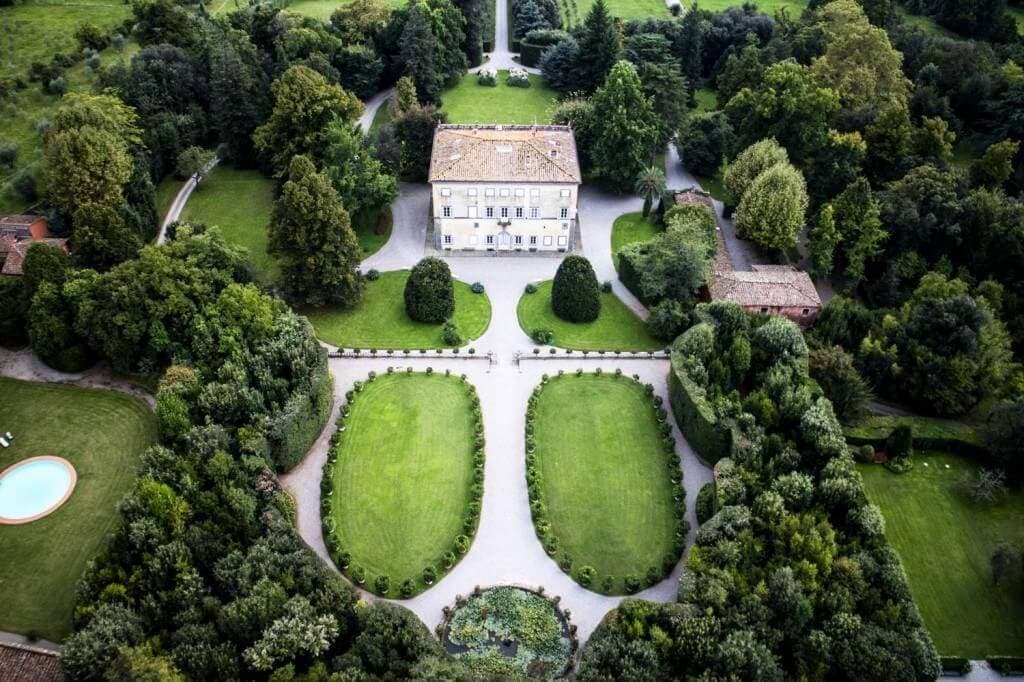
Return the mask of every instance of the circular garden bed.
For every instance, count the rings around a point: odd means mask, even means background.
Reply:
[[[423,374],[389,367],[385,375],[370,374],[365,382],[356,382],[343,403],[321,482],[321,515],[325,542],[333,560],[351,581],[381,596],[409,598],[431,586],[467,552],[478,525],[483,492],[484,438],[479,400],[473,387],[464,377],[428,370]]]
[[[459,597],[454,609],[445,608],[445,620],[440,627],[442,643],[447,652],[460,659],[474,672],[485,676],[502,677],[517,677],[523,675],[535,678],[548,679],[561,676],[568,672],[576,648],[575,627],[569,624],[568,613],[558,609],[557,599],[549,599],[541,593],[518,587],[502,586],[475,591],[469,598]]]
[[[526,464],[529,501],[535,529],[547,553],[581,586],[608,594],[632,594],[664,579],[673,570],[684,548],[687,529],[682,474],[668,415],[652,386],[622,375],[620,369],[609,375],[599,369],[592,375],[579,370],[573,374],[544,377],[529,399],[526,423]]]

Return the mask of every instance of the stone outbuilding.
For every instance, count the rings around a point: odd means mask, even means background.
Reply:
[[[47,218],[36,215],[0,215],[0,275],[17,276],[22,275],[22,264],[29,247],[37,243],[44,243],[67,251],[67,239],[51,238]]]
[[[713,274],[710,290],[711,299],[733,302],[751,313],[783,316],[802,326],[809,325],[816,317],[821,307],[821,300],[809,275],[788,265],[752,265],[753,271],[720,271]]]

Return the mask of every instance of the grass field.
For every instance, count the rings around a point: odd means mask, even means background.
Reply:
[[[365,258],[379,251],[389,239],[393,226],[393,217],[390,207],[386,207],[384,216],[385,226],[383,233],[377,234],[376,228],[378,221],[378,213],[361,213],[351,216],[351,225],[358,239]]]
[[[530,73],[531,88],[510,87],[506,85],[507,71],[499,71],[499,85],[492,87],[479,85],[475,74],[466,74],[455,87],[442,94],[442,110],[446,112],[451,123],[549,124],[558,94],[546,86],[540,77]]]
[[[267,253],[268,229],[274,202],[272,180],[253,170],[240,170],[218,164],[191,195],[181,214],[181,220],[199,222],[218,227],[227,242],[247,248],[250,259],[259,277],[265,282],[272,282],[277,276],[278,268],[274,257]]]
[[[442,336],[442,325],[414,322],[406,316],[403,293],[409,271],[382,272],[378,280],[367,282],[366,294],[359,306],[351,311],[329,310],[303,310],[313,324],[319,339],[339,347],[369,349],[433,349],[445,347]],[[491,308],[486,294],[473,294],[468,284],[455,281],[455,309],[454,320],[466,343],[481,336],[490,322]]]
[[[719,109],[717,91],[713,89],[703,87],[697,89],[694,95],[697,104],[696,108],[692,110],[695,113],[705,113]]]
[[[672,490],[655,412],[641,385],[624,377],[586,375],[555,378],[543,387],[538,400],[534,422],[537,464],[542,478],[541,489],[553,533],[558,541],[558,555],[568,553],[577,569],[587,564],[597,571],[594,587],[601,586],[606,576],[614,576],[612,592],[623,593],[623,578],[632,573],[642,578],[650,566],[660,566],[664,556],[671,552],[676,522],[672,502]]]
[[[328,20],[335,9],[347,3],[345,0],[296,0],[287,6],[288,12],[316,18],[324,21]],[[386,4],[394,8],[402,7],[406,4],[405,0],[385,0]],[[227,0],[226,4],[232,4],[231,0]],[[246,6],[243,1],[242,6]]]
[[[546,281],[539,284],[536,293],[522,295],[517,308],[517,314],[520,326],[529,336],[536,329],[548,329],[554,333],[554,345],[574,350],[637,351],[647,351],[663,348],[665,344],[650,336],[643,321],[619,299],[612,293],[601,293],[601,310],[597,320],[590,323],[573,323],[562,320],[555,315],[550,304],[552,281]]]
[[[605,0],[609,13],[614,17],[625,19],[639,19],[650,17],[669,18],[670,14],[663,0]],[[577,0],[579,21],[584,21],[595,0]],[[701,3],[702,9],[705,4]]]
[[[882,509],[886,521],[887,537],[900,556],[918,607],[940,654],[963,656],[976,660],[991,654],[1024,656],[1024,586],[1018,579],[1016,588],[993,585],[989,559],[998,542],[1005,541],[1021,546],[1024,541],[1024,494],[1019,490],[994,506],[977,505],[951,489],[959,477],[977,469],[970,461],[947,454],[918,452],[915,456],[915,467],[906,474],[895,474],[878,465],[860,465],[869,499]]]
[[[439,574],[443,572],[442,555],[452,549],[454,538],[462,533],[473,478],[473,420],[467,387],[456,377],[419,374],[382,375],[366,386],[355,401],[345,425],[333,479],[332,514],[343,549],[351,554],[351,562],[365,569],[367,586],[379,575],[389,575],[394,596],[401,582],[412,577],[423,590],[421,575],[426,565],[434,565]]]
[[[0,78],[21,77],[27,81],[27,69],[34,60],[49,63],[55,53],[76,54],[79,48],[73,34],[81,24],[92,23],[106,30],[113,29],[131,15],[130,5],[117,0],[83,0],[74,3],[43,0],[26,0],[20,4],[0,7]],[[0,107],[0,143],[12,142],[18,145],[18,157],[14,169],[0,169],[0,212],[19,212],[28,208],[29,203],[14,192],[10,182],[21,169],[37,166],[42,157],[42,137],[36,128],[40,122],[50,119],[61,98],[42,92],[41,84],[29,82],[24,90],[15,91]],[[91,92],[98,78],[87,71],[84,63],[79,62],[65,72],[69,92]],[[138,49],[137,43],[128,43],[121,52],[111,46],[100,54],[102,68],[131,57]]]
[[[649,241],[661,232],[661,228],[648,219],[643,217],[640,212],[625,213],[618,217],[613,224],[611,240],[612,258],[617,271],[619,265],[618,258],[619,251],[625,246],[632,243]]]
[[[70,633],[76,585],[88,561],[94,558],[117,523],[116,505],[133,483],[143,450],[156,440],[155,417],[144,403],[119,393],[59,385],[33,383],[0,378],[0,430],[14,433],[13,446],[0,450],[0,470],[31,456],[50,454],[65,458],[77,469],[77,487],[65,504],[46,517],[23,525],[0,525],[0,591],[5,595],[0,613],[0,630],[34,634],[58,642]]]

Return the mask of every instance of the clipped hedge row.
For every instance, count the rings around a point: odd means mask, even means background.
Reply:
[[[667,412],[662,406],[662,399],[654,394],[654,385],[644,384],[645,393],[650,399],[660,427],[667,467],[672,481],[674,506],[673,510],[677,523],[677,530],[672,550],[663,557],[660,566],[650,566],[643,576],[629,574],[624,577],[624,585],[627,592],[633,594],[654,585],[669,576],[682,555],[690,525],[686,520],[686,494],[682,482],[680,458],[675,449],[676,442],[672,434]],[[554,558],[559,550],[559,542],[550,525],[541,490],[542,477],[536,460],[534,430],[537,403],[544,385],[554,378],[544,373],[539,386],[535,387],[528,401],[525,430],[526,460],[526,475],[530,510],[536,534],[548,555]],[[599,576],[594,568],[588,565],[575,566],[571,558],[564,554],[556,561],[561,569],[584,588],[611,593],[615,584],[611,576]],[[615,377],[623,377],[621,368],[614,371]],[[579,377],[585,373],[582,369],[577,369],[574,376]],[[556,378],[566,377],[564,370],[559,370]],[[629,380],[639,383],[639,375],[633,375]],[[597,368],[592,374],[601,375],[603,369]]]
[[[941,656],[940,661],[941,667],[944,674],[957,675],[967,675],[971,670],[971,663],[967,658],[955,656]]]
[[[966,424],[952,421],[922,417],[909,417],[885,415],[874,415],[866,418],[854,426],[844,427],[846,441],[852,445],[872,445],[878,450],[885,450],[886,440],[897,426],[906,425],[912,428],[914,446],[915,450],[932,450],[948,452],[965,457],[984,460],[987,456],[987,451],[980,437],[974,428]]]
[[[451,547],[432,563],[425,566],[417,582],[407,578],[398,588],[399,598],[409,598],[430,587],[455,566],[468,551],[479,525],[484,487],[485,439],[480,401],[475,388],[463,373],[458,378],[466,387],[470,400],[474,422],[473,461],[473,483],[470,489],[471,499],[467,506],[462,532],[454,538]],[[337,461],[345,423],[351,411],[351,406],[367,384],[376,380],[377,374],[371,371],[365,382],[356,381],[352,389],[347,392],[337,420],[337,429],[331,438],[331,445],[321,478],[321,516],[322,532],[329,555],[334,563],[351,582],[380,596],[394,597],[389,576],[379,576],[372,586],[365,585],[365,573],[362,567],[352,562],[351,554],[345,550],[334,526],[331,507],[334,467]],[[395,374],[396,368],[388,366],[386,374]],[[414,374],[413,367],[406,367],[405,374]],[[433,375],[433,369],[428,367],[423,373]],[[451,370],[445,369],[444,376],[451,376]]]
[[[325,361],[312,378],[309,393],[294,393],[274,421],[268,434],[273,460],[280,471],[289,471],[301,461],[326,425],[333,406],[333,379]]]
[[[733,432],[730,424],[721,423],[712,406],[706,399],[700,386],[693,382],[684,369],[679,365],[677,356],[673,355],[669,378],[669,396],[673,414],[677,424],[689,443],[704,461],[712,465],[732,452]]]
[[[648,307],[652,306],[656,301],[649,300],[642,295],[642,289],[640,286],[640,272],[629,256],[629,252],[625,251],[620,251],[618,255],[619,263],[619,279],[623,284],[634,296]]]
[[[1016,656],[989,656],[985,659],[995,671],[1003,675],[1018,674],[1024,673],[1024,657]]]

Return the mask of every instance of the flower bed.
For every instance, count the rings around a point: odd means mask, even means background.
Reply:
[[[517,587],[503,586],[482,590],[478,589],[468,598],[458,597],[454,609],[445,608],[445,620],[439,628],[442,644],[449,653],[458,658],[477,674],[504,677],[526,675],[534,678],[551,679],[568,673],[576,648],[575,627],[568,623],[568,612],[561,611],[557,605],[558,599],[549,599],[541,593]]]

